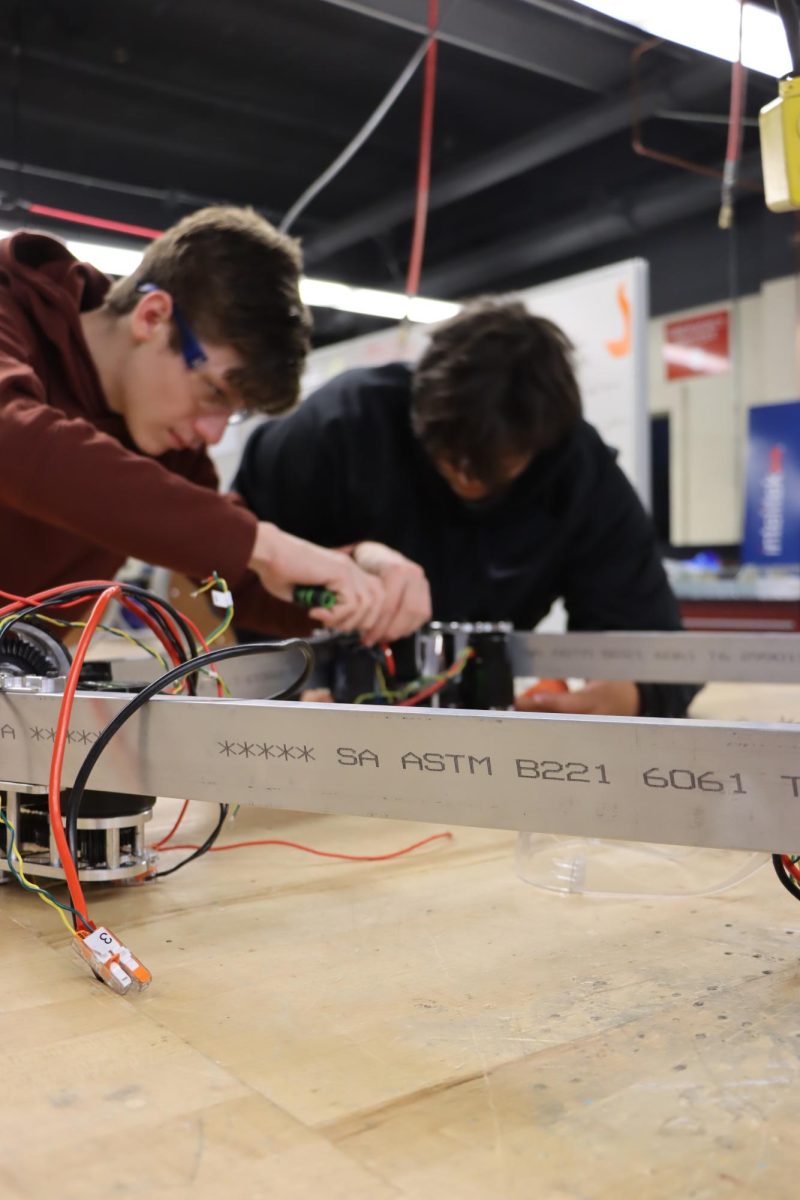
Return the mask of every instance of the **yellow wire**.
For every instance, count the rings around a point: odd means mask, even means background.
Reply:
[[[100,626],[101,629],[112,634],[123,638],[131,644],[143,650],[156,659],[165,671],[168,669],[168,665],[163,655],[139,639],[134,637],[126,631],[116,627],[106,626]],[[86,623],[78,623],[83,625]]]
[[[210,590],[218,583],[222,583],[227,590],[227,586],[215,570],[211,575],[201,582],[201,586],[190,594],[192,598],[196,597],[205,593]]]
[[[207,640],[207,644],[209,647],[228,630],[233,619],[234,611],[233,606],[230,606],[223,621],[213,632]]]
[[[376,671],[379,682],[379,689],[384,698],[389,699],[393,697],[388,685],[385,674],[380,664],[376,664]]]
[[[50,907],[54,909],[61,919],[69,933],[73,936],[77,936],[76,932],[69,923],[65,912],[47,896],[43,894],[42,890],[27,877],[24,870],[24,863],[18,847],[16,830],[5,812],[2,819],[13,835],[13,854],[16,864],[16,870],[23,882],[36,894],[38,898]]]
[[[68,920],[65,912],[25,875],[24,862],[18,848],[16,832],[6,813],[3,813],[3,820],[13,835],[13,856],[15,860],[17,872],[22,880],[37,897],[56,912],[71,935],[78,936]],[[154,657],[166,672],[168,668],[166,661],[160,653],[119,627],[99,625],[104,631],[120,637]],[[232,605],[228,608],[224,620],[207,641],[209,646],[226,632],[233,620],[234,610]],[[77,622],[40,615],[40,620],[64,628],[85,628],[87,622]],[[200,595],[219,584],[225,591],[229,590],[226,582],[215,571],[206,583],[192,595]],[[218,679],[226,696],[231,697],[230,689],[221,676],[213,669],[209,670],[204,669],[202,673]],[[8,623],[16,619],[16,614],[10,614],[0,622],[0,636]]]
[[[123,638],[131,644],[144,651],[156,659],[165,671],[167,670],[167,662],[161,654],[141,640],[136,638],[123,629],[101,624],[99,628],[115,636]],[[44,616],[40,614],[38,620],[63,628],[72,628],[81,629],[85,628],[86,622],[72,621]],[[4,619],[0,628],[0,634],[7,623],[15,618],[14,614]]]
[[[201,595],[216,587],[221,591],[230,593],[230,589],[226,580],[215,571],[191,596],[195,597]],[[227,607],[224,619],[208,638],[205,644],[209,647],[229,629],[235,613],[233,603]]]
[[[472,656],[473,650],[468,646],[449,668],[439,674],[432,676],[423,676],[413,681],[397,691],[393,691],[388,688],[385,676],[379,664],[375,665],[382,691],[378,692],[361,693],[351,703],[359,704],[379,696],[391,702],[395,702],[406,698],[421,690],[433,683],[446,682],[458,676],[465,667],[467,662]]]

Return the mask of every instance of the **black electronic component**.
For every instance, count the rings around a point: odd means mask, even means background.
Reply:
[[[15,676],[34,675],[46,677],[56,677],[68,673],[71,658],[61,643],[51,635],[34,624],[20,620],[15,622],[12,629],[0,636],[0,672]]]
[[[383,662],[380,652],[362,644],[357,634],[350,634],[337,637],[329,659],[327,684],[335,701],[345,703],[351,703],[363,696],[375,696],[370,702],[380,703],[377,670]]]
[[[315,684],[329,687],[334,701],[351,703],[368,696],[370,703],[382,704],[382,682],[396,695],[422,691],[440,676],[463,662],[463,668],[420,702],[420,706],[444,708],[491,709],[509,709],[514,703],[514,682],[507,638],[513,627],[507,623],[449,623],[433,622],[413,636],[392,644],[393,672],[380,648],[363,646],[357,635],[343,635],[329,639],[315,648],[318,671]],[[383,671],[383,682],[378,675],[378,667]]]
[[[469,634],[468,646],[474,651],[458,681],[461,707],[473,709],[510,709],[514,702],[514,681],[508,649],[507,628],[493,627],[486,629],[478,628]]]
[[[145,844],[145,827],[151,818],[156,797],[116,793],[97,790],[86,793],[78,826],[76,862],[83,882],[131,881],[147,873],[154,857]],[[53,856],[47,790],[9,791],[0,792],[0,806],[16,831],[16,844],[28,874],[33,877],[64,878],[64,871]],[[8,846],[8,830],[5,823],[0,823],[0,854],[6,855]],[[70,790],[62,790],[62,808],[68,805]]]
[[[143,682],[124,681],[114,680],[111,662],[101,660],[94,660],[83,664],[79,678],[79,690],[86,691],[128,693],[136,693],[142,691],[147,684]]]

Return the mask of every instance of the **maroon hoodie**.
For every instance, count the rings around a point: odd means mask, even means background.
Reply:
[[[82,331],[79,313],[100,307],[110,281],[90,265],[79,263],[60,242],[38,234],[20,233],[0,242],[0,589],[22,595],[81,580],[112,578],[129,556],[200,579],[216,569],[233,587],[241,623],[271,634],[304,632],[310,627],[296,608],[269,597],[247,566],[255,536],[257,519],[232,497],[218,495],[215,469],[205,451],[172,451],[154,459],[144,455],[134,446],[122,417],[110,411]]]

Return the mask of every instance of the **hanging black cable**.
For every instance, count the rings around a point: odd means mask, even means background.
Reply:
[[[66,821],[66,834],[72,856],[77,862],[78,822],[81,802],[91,773],[104,750],[118,731],[143,705],[173,683],[214,663],[241,656],[281,653],[296,649],[303,655],[304,663],[303,669],[291,685],[268,698],[274,700],[287,699],[298,692],[309,678],[314,664],[313,652],[306,642],[299,639],[288,639],[280,642],[246,644],[220,648],[198,656],[174,668],[149,685],[134,697],[108,724],[91,747],[78,772],[70,791]],[[215,838],[225,818],[221,817]],[[207,841],[203,853],[213,843]]]
[[[165,870],[157,872],[151,877],[155,879],[164,878],[174,873],[200,857],[210,850],[220,835],[229,811],[229,805],[219,804],[220,812],[218,820],[213,830],[202,844],[189,855],[173,866]]]

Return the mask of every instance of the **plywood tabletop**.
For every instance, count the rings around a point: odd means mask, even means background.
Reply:
[[[1,1111],[7,1152],[0,1195],[17,1198],[111,1196],[293,1198],[493,1200],[788,1196],[793,1186],[800,1098],[800,911],[767,869],[718,898],[625,900],[554,895],[518,881],[512,835],[464,829],[411,855],[384,863],[337,863],[274,845],[215,854],[154,885],[93,891],[91,911],[124,938],[154,973],[152,988],[138,999],[119,999],[95,983],[69,948],[62,926],[44,906],[9,883],[0,889],[0,1075],[7,1085]],[[243,809],[223,841],[273,836],[356,854],[386,853],[434,831],[436,827]],[[190,807],[186,833],[196,836],[213,822],[213,809]],[[176,803],[160,801],[153,830],[166,831]]]

